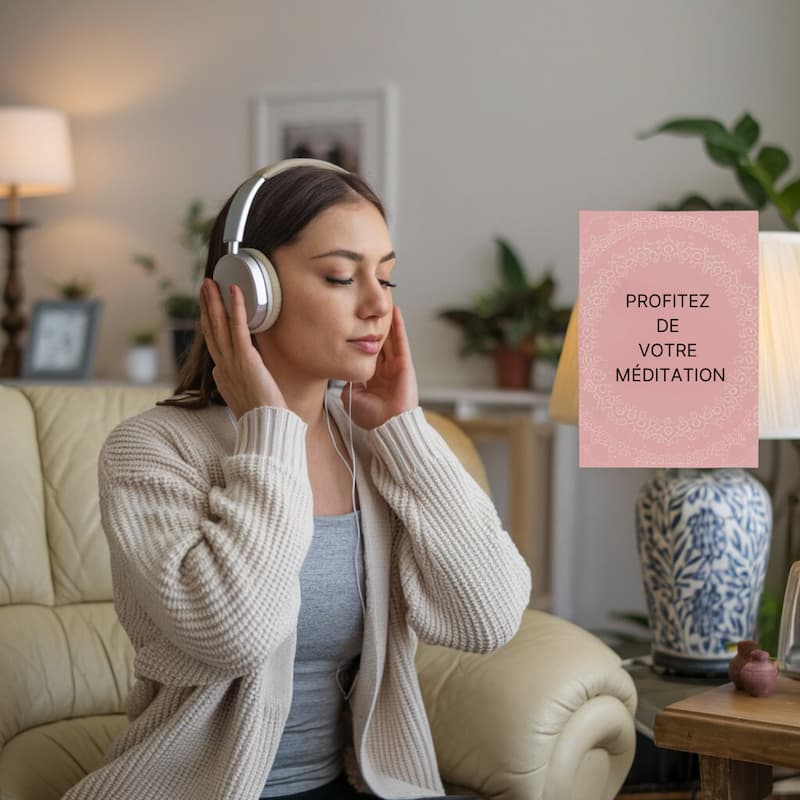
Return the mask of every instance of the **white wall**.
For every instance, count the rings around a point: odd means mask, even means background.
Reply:
[[[571,303],[577,292],[577,210],[648,208],[695,188],[716,196],[736,190],[731,176],[709,163],[697,142],[663,137],[640,143],[635,134],[672,115],[711,115],[730,123],[746,108],[762,122],[765,137],[800,154],[800,114],[795,97],[800,64],[800,4],[791,0],[680,0],[484,1],[297,0],[282,2],[259,0],[143,0],[127,3],[98,0],[6,0],[0,7],[0,103],[44,104],[64,108],[73,120],[78,186],[70,196],[25,200],[22,208],[40,224],[24,237],[26,300],[53,295],[49,281],[91,272],[106,306],[96,374],[119,376],[128,331],[158,317],[154,286],[129,262],[132,251],[150,250],[162,256],[180,279],[187,273],[185,257],[175,239],[178,218],[192,196],[217,206],[250,170],[250,98],[258,92],[374,85],[390,79],[399,88],[397,278],[396,299],[404,309],[421,384],[490,384],[489,362],[456,358],[457,334],[434,319],[435,308],[468,300],[494,278],[492,235],[503,234],[518,246],[534,274],[552,264],[561,282],[560,300]],[[585,470],[575,489],[578,538],[575,543],[573,616],[584,625],[604,624],[606,609],[642,606],[633,535],[633,499],[643,476],[639,471]],[[763,227],[778,227],[774,216],[765,215]]]

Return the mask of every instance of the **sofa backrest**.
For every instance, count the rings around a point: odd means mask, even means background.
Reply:
[[[35,726],[68,718],[123,712],[133,681],[133,649],[114,611],[109,554],[98,511],[97,462],[103,441],[119,422],[148,408],[168,394],[163,387],[0,386],[0,613],[0,749],[16,734]],[[450,420],[427,410],[425,415],[488,493],[488,484],[482,462],[468,437]]]
[[[0,388],[0,635],[0,748],[19,731],[55,720],[122,711],[133,680],[133,655],[129,640],[119,624],[113,606],[109,557],[98,511],[96,470],[99,451],[110,430],[122,420],[144,410],[166,395],[164,388],[38,386]]]

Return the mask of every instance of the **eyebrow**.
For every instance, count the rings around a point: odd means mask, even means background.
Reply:
[[[364,260],[364,255],[356,252],[344,249],[337,249],[319,255],[313,256],[311,260],[319,259],[330,256],[336,256],[343,257],[358,263]],[[396,258],[396,254],[394,250],[392,251],[380,259],[379,263],[383,263]]]

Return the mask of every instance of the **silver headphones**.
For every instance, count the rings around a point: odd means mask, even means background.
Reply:
[[[219,286],[228,316],[231,315],[230,285],[235,284],[240,288],[244,296],[248,327],[251,333],[265,331],[275,323],[281,310],[281,290],[276,271],[264,252],[251,248],[240,248],[249,211],[256,193],[264,182],[275,175],[294,167],[313,166],[349,174],[344,168],[326,161],[308,158],[296,158],[279,161],[259,171],[240,186],[232,199],[226,218],[223,240],[228,246],[228,252],[217,261],[213,273],[213,279]]]

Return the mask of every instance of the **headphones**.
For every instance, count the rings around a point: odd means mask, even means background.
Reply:
[[[232,199],[226,218],[223,240],[228,246],[228,252],[217,261],[213,273],[213,279],[219,286],[229,319],[232,312],[229,286],[235,283],[241,290],[244,297],[248,327],[251,334],[267,330],[276,322],[281,309],[281,290],[276,270],[264,253],[253,248],[240,248],[249,211],[256,193],[265,181],[282,172],[296,167],[313,166],[349,174],[347,170],[329,162],[310,158],[296,158],[282,160],[259,171],[241,185]]]

